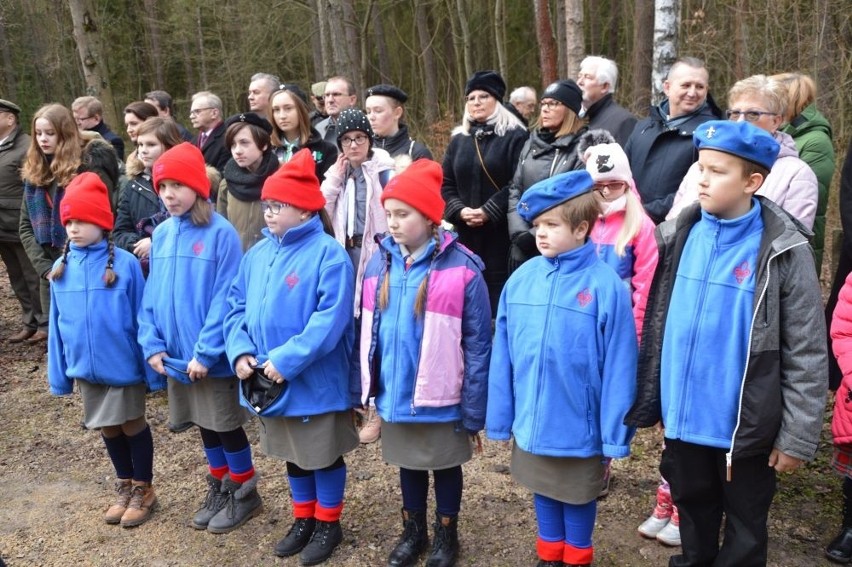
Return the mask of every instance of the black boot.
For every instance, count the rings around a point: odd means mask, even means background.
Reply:
[[[314,530],[316,522],[315,518],[296,518],[293,524],[285,537],[278,542],[275,547],[275,554],[280,557],[288,557],[301,552],[308,543]]]
[[[300,561],[303,566],[317,565],[324,562],[330,557],[337,546],[341,543],[343,538],[342,529],[339,521],[329,522],[318,520],[317,521],[309,542],[300,553]]]
[[[836,563],[847,564],[852,560],[852,479],[844,478],[843,493],[844,491],[843,514],[843,525],[839,533],[825,549],[825,556],[831,561]]]
[[[426,517],[425,511],[410,511],[402,508],[402,517],[404,530],[388,560],[388,567],[408,567],[415,564],[428,545],[428,537]]]
[[[436,512],[436,521],[434,525],[434,537],[432,551],[426,563],[426,567],[453,567],[458,557],[459,551],[459,544],[457,528],[457,516],[442,516]]]

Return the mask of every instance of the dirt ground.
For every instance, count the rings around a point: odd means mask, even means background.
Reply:
[[[205,462],[197,432],[173,434],[166,429],[167,410],[165,394],[150,395],[147,415],[153,431],[155,447],[155,482],[160,505],[150,522],[132,530],[104,524],[101,513],[112,500],[113,471],[98,433],[80,428],[82,410],[78,395],[58,398],[48,395],[45,347],[8,345],[3,339],[19,329],[18,307],[0,264],[0,465],[0,556],[11,566],[225,566],[298,565],[298,558],[278,559],[271,550],[286,532],[291,522],[289,494],[282,463],[264,457],[258,449],[256,422],[249,427],[265,507],[263,513],[233,533],[219,536],[193,530],[188,523],[204,495]],[[508,473],[509,451],[507,445],[485,442],[485,453],[464,466],[465,489],[459,530],[463,548],[459,566],[531,566],[535,564],[535,522],[529,492],[515,484]],[[823,565],[822,549],[837,530],[840,507],[840,480],[829,471],[830,439],[827,425],[817,461],[792,475],[782,475],[770,518],[770,565],[791,567]],[[640,431],[633,443],[633,456],[615,463],[611,494],[600,502],[595,537],[597,566],[665,565],[673,551],[637,535],[636,528],[651,510],[658,474],[659,436],[651,431]],[[327,564],[334,566],[382,566],[400,530],[398,472],[381,461],[380,444],[364,446],[346,456],[349,472],[343,523],[346,538]]]

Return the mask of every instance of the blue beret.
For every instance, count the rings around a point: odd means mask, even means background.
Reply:
[[[731,121],[716,120],[703,123],[695,130],[693,135],[695,147],[699,150],[704,149],[711,149],[731,154],[771,170],[779,152],[780,145],[768,132],[744,121]]]
[[[590,192],[593,188],[594,182],[590,174],[585,170],[579,170],[559,174],[536,183],[523,193],[522,197],[517,206],[517,212],[527,223],[544,212],[580,195]]]

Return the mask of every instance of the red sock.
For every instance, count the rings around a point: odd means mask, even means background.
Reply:
[[[236,473],[231,470],[230,476],[233,481],[242,484],[251,479],[255,474],[255,470],[253,467],[242,473]]]
[[[574,565],[590,565],[593,560],[593,555],[594,547],[582,548],[578,548],[566,542],[564,544],[564,549],[562,557],[562,561],[567,564]]]
[[[327,522],[332,522],[339,521],[342,513],[343,503],[338,506],[333,508],[326,508],[317,504],[315,510],[315,518],[320,521]]]
[[[315,514],[316,500],[312,500],[307,502],[293,502],[293,511],[295,519],[314,518]]]
[[[538,557],[544,561],[559,561],[563,559],[563,551],[564,541],[550,542],[544,540],[539,537],[536,544]]]
[[[228,473],[229,469],[227,465],[220,467],[213,468],[215,467],[208,466],[209,472],[213,477],[219,480],[222,480],[224,476]]]

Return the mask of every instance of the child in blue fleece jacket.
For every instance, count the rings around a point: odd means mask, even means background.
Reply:
[[[228,296],[230,311],[225,320],[227,354],[241,382],[241,403],[260,417],[260,445],[267,455],[285,461],[295,520],[285,537],[275,547],[276,555],[284,557],[299,554],[303,565],[316,565],[328,559],[342,539],[340,519],[343,509],[347,470],[343,455],[360,445],[351,410],[358,400],[349,389],[350,360],[354,338],[354,269],[346,251],[324,227],[330,225],[310,149],[303,149],[264,182],[261,196],[266,226],[262,231],[263,238],[246,253]],[[258,372],[280,388],[279,394],[260,395],[257,386],[272,384],[258,381]]]
[[[97,175],[87,172],[79,175],[68,185],[60,209],[60,218],[68,234],[62,257],[56,261],[52,272],[48,371],[50,390],[54,395],[66,395],[72,393],[73,381],[77,382],[83,400],[84,423],[88,429],[99,429],[117,475],[115,503],[105,512],[105,522],[129,527],[139,525],[147,520],[157,501],[151,482],[153,477],[153,440],[145,415],[146,387],[153,390],[165,388],[165,381],[148,369],[136,340],[137,328],[136,318],[141,302],[144,280],[138,263],[133,255],[114,246],[110,232],[114,221],[107,188]]]
[[[225,355],[224,318],[227,313],[227,292],[236,274],[242,254],[238,233],[224,218],[213,211],[209,198],[211,184],[200,149],[185,142],[163,153],[152,167],[154,186],[171,217],[157,226],[152,236],[149,265],[150,269],[139,317],[139,341],[149,365],[160,374],[167,374],[170,423],[192,423],[198,426],[208,464],[208,494],[192,520],[192,527],[214,533],[225,533],[237,528],[260,511],[262,503],[256,489],[257,481],[249,443],[243,426],[249,415],[239,404],[236,378]]]
[[[538,524],[537,552],[540,566],[589,565],[593,559],[592,535],[596,514],[596,500],[602,485],[605,458],[627,458],[633,430],[622,422],[634,399],[637,345],[630,293],[616,272],[597,257],[595,246],[588,237],[601,210],[592,192],[594,183],[587,170],[559,174],[531,186],[518,204],[518,213],[536,228],[536,245],[542,255],[526,262],[510,277],[500,299],[490,368],[486,425],[487,437],[497,440],[514,439],[511,467],[513,478],[533,491]]]

